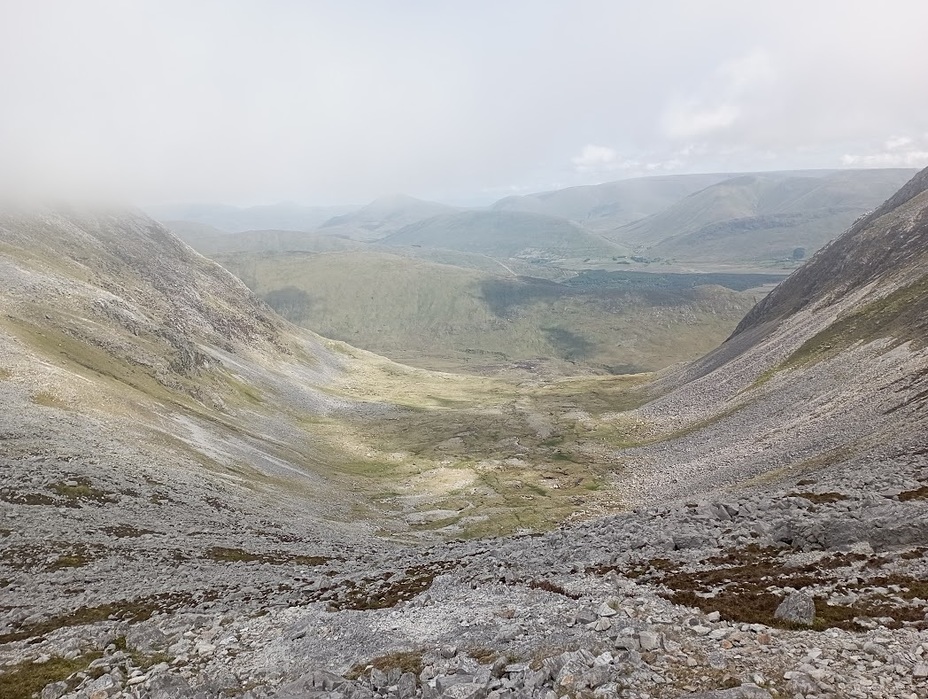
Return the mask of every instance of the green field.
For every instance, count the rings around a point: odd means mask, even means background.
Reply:
[[[513,275],[506,276],[379,252],[354,251],[325,254],[280,253],[216,255],[217,260],[240,278],[283,317],[319,333],[415,366],[480,372],[520,362],[544,363],[548,369],[563,374],[583,372],[629,373],[652,370],[699,356],[721,342],[763,292],[726,289],[723,280],[708,277],[706,285],[695,285],[700,279],[688,277],[674,288],[650,289],[651,282],[662,277],[640,273],[633,284],[615,285],[608,276],[601,284],[592,273],[567,284]],[[769,278],[748,278],[749,287],[771,282]]]

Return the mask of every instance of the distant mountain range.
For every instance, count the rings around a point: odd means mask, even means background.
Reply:
[[[632,179],[505,198],[484,209],[461,209],[402,195],[380,198],[363,207],[302,207],[290,204],[239,209],[225,206],[193,205],[151,208],[147,211],[184,235],[195,235],[188,223],[206,224],[225,232],[264,230],[311,232],[365,242],[470,252],[501,260],[535,258],[542,264],[575,271],[587,267],[613,269],[618,265],[658,265],[663,268],[704,269],[792,269],[901,186],[916,171],[903,169],[681,175]]]
[[[483,254],[502,259],[513,258],[531,259],[537,258],[547,262],[561,258],[607,258],[626,253],[626,248],[602,238],[562,218],[541,214],[512,211],[464,211],[429,218],[405,227],[380,241],[386,245],[419,246],[433,248],[450,249]]]

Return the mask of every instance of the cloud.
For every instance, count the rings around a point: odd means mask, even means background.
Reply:
[[[766,88],[776,77],[773,59],[767,50],[757,47],[745,54],[722,62],[715,70],[708,81],[696,91],[702,94],[685,98],[676,97],[665,106],[660,122],[664,136],[673,139],[686,139],[702,136],[729,129],[743,116],[745,102],[751,98],[753,93]]]
[[[741,114],[741,109],[735,104],[723,104],[713,107],[703,107],[694,102],[671,105],[665,112],[662,118],[662,125],[664,133],[670,138],[683,139],[701,136],[732,126]]]
[[[894,137],[887,140],[883,146],[888,150],[894,150],[908,146],[913,143],[912,138],[904,137]]]
[[[751,2],[670,0],[653,4],[596,0],[577,4],[546,0],[459,3],[379,2],[343,3],[259,2],[255,0],[82,0],[0,1],[0,192],[27,185],[59,195],[87,189],[142,204],[181,200],[250,204],[289,200],[307,204],[360,203],[395,190],[424,198],[489,200],[490,194],[511,184],[525,191],[560,182],[567,186],[667,170],[692,172],[835,167],[839,163],[914,163],[928,147],[928,91],[919,89],[928,60],[928,1],[902,0],[890,11],[869,0]]]
[[[920,150],[910,150],[905,152],[893,151],[865,154],[844,154],[841,159],[841,163],[846,166],[857,167],[903,167],[922,168],[928,166],[928,151]]]
[[[575,171],[579,173],[597,173],[612,172],[637,166],[636,162],[628,160],[621,160],[617,152],[609,147],[589,144],[584,146],[580,154],[571,158]]]

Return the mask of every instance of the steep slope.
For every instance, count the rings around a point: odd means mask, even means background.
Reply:
[[[403,195],[394,195],[375,200],[357,211],[331,218],[319,226],[319,231],[326,234],[343,236],[364,241],[377,240],[385,237],[407,225],[432,217],[457,211],[452,207],[434,202],[426,201]]]
[[[912,176],[913,170],[865,170],[824,173],[774,173],[736,177],[711,186],[684,199],[660,213],[611,232],[609,238],[634,246],[647,256],[699,262],[741,263],[763,263],[802,258],[811,254],[848,226],[859,215],[874,208]]]
[[[515,211],[541,214],[563,218],[582,223],[586,228],[599,231],[609,230],[656,213],[672,205],[687,196],[730,177],[723,174],[695,174],[636,178],[594,185],[588,185],[504,198],[493,204],[492,209],[500,211]]]
[[[498,259],[514,258],[533,259],[546,262],[558,260],[592,257],[608,257],[624,254],[623,248],[586,231],[578,226],[560,218],[539,214],[504,211],[464,211],[430,218],[403,228],[380,242],[384,245],[417,246],[448,249],[485,254]]]
[[[652,464],[639,474],[639,485],[655,495],[705,490],[764,474],[770,477],[847,462],[866,463],[911,449],[925,449],[928,390],[928,272],[928,173],[927,169],[820,252],[754,308],[722,346],[688,368],[665,377],[656,389],[671,391],[641,410],[641,415],[666,429],[682,430],[682,436],[626,455]],[[659,464],[676,463],[673,473]]]

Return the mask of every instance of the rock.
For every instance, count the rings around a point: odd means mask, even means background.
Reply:
[[[661,637],[659,633],[652,631],[641,631],[638,636],[641,650],[648,651],[661,649]]]
[[[617,649],[630,651],[633,650],[637,651],[641,648],[638,638],[634,636],[617,636],[615,642],[615,646]]]
[[[380,689],[387,686],[388,680],[385,672],[377,668],[372,668],[369,677],[371,685],[374,689]]]
[[[808,626],[812,625],[815,617],[815,608],[814,599],[808,594],[802,591],[797,590],[790,593],[780,604],[777,608],[774,614],[774,618],[790,623]]]
[[[475,683],[460,683],[451,686],[442,691],[441,696],[446,699],[483,699],[487,694],[487,689],[486,685]]]
[[[601,617],[611,617],[616,615],[617,611],[607,603],[603,603],[595,612]]]
[[[603,632],[608,630],[612,627],[612,623],[609,619],[605,617],[601,617],[601,618],[589,625],[588,626],[593,630],[599,632]]]
[[[912,672],[913,677],[918,678],[928,678],[928,663],[922,663],[915,665]],[[45,699],[44,694],[43,695],[43,699]]]
[[[396,683],[398,699],[412,699],[416,694],[417,684],[415,674],[407,672],[403,674]]]
[[[184,699],[191,695],[191,689],[188,683],[180,676],[165,672],[151,678],[148,684],[148,697],[151,699]]]
[[[46,685],[41,692],[41,699],[58,699],[68,691],[68,683],[61,681]]]
[[[146,653],[151,653],[166,649],[170,643],[170,639],[160,630],[151,624],[140,624],[131,627],[126,634],[126,643],[129,648]]]

